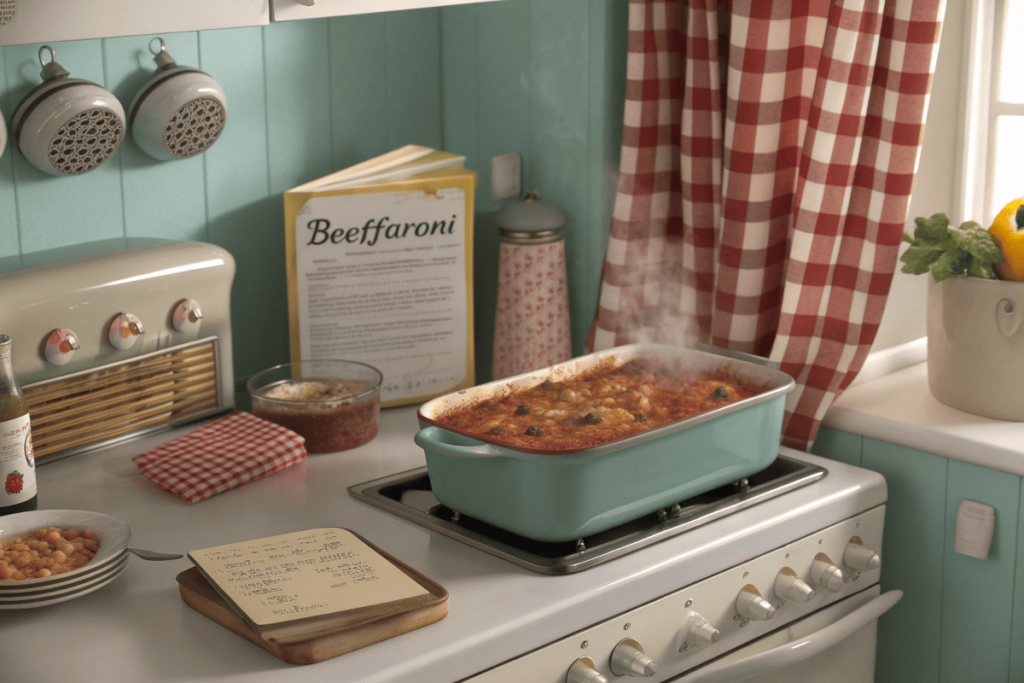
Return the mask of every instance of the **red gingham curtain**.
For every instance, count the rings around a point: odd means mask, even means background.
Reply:
[[[859,372],[875,337],[895,269],[921,143],[946,0],[631,0],[626,102],[619,183],[597,314],[587,344],[593,351],[640,340],[684,345],[697,341],[770,358],[796,379],[797,388],[787,396],[783,443],[802,449],[810,448],[826,409]]]

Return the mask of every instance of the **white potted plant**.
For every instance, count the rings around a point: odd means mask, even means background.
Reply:
[[[902,255],[903,272],[921,274],[930,272],[927,301],[928,373],[930,392],[942,403],[966,412],[996,419],[1024,421],[1024,302],[1024,201],[1018,199],[1007,205],[987,231],[972,220],[952,229],[945,214],[936,214],[929,218],[917,218],[914,236],[903,235],[912,246]]]

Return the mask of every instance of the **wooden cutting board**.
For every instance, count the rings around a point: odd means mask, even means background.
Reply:
[[[320,662],[414,630],[441,620],[448,614],[448,594],[446,589],[379,549],[373,548],[439,599],[424,607],[388,616],[339,631],[288,644],[273,643],[263,639],[240,617],[229,606],[195,567],[178,574],[176,578],[183,601],[195,610],[281,659],[291,664],[306,664]]]

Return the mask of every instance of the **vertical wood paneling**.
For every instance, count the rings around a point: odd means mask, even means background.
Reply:
[[[386,78],[389,108],[388,149],[411,143],[440,148],[443,142],[442,131],[441,79],[440,64],[440,13],[436,8],[385,13],[387,67]]]
[[[283,221],[283,205],[279,195],[292,187],[325,175],[333,170],[330,95],[330,72],[328,54],[328,22],[320,20],[277,23],[264,28],[264,66],[267,94],[266,102],[269,148],[270,190],[277,198],[280,209],[279,215]]]
[[[586,265],[590,258],[588,221],[591,196],[588,191],[589,169],[595,160],[591,158],[590,103],[590,23],[589,0],[564,0],[554,3],[547,0],[531,0],[530,7],[531,162],[528,189],[536,189],[542,197],[560,207],[566,214],[565,242],[570,298],[578,292],[589,291],[593,285]],[[574,348],[581,348],[595,311],[576,306],[570,309],[571,329]]]
[[[384,14],[365,14],[330,19],[330,49],[332,137],[335,169],[341,169],[388,151],[388,118],[389,106],[386,76],[387,55],[385,18]]]
[[[876,683],[936,683],[939,679],[941,630],[946,618],[942,611],[943,575],[943,560],[948,537],[946,533],[946,479],[948,461],[944,458],[864,437],[862,465],[883,475],[887,481],[888,495],[883,541],[881,583],[883,591],[898,589],[904,592],[902,600],[879,621],[876,663]],[[862,437],[829,430],[825,438],[838,445],[848,437],[858,439]]]
[[[853,434],[832,429],[825,427],[821,427],[815,439],[811,452],[817,455],[860,467],[862,459],[862,449],[863,437]]]
[[[201,157],[167,162],[152,160],[129,138],[110,162],[82,176],[55,178],[31,168],[10,142],[0,164],[0,257],[130,235],[205,240],[227,247],[238,263],[232,301],[235,372],[239,382],[263,367],[288,360],[281,192],[291,187],[410,142],[444,148],[467,156],[467,165],[479,172],[477,224],[474,239],[477,351],[479,379],[489,379],[498,248],[494,214],[504,203],[490,201],[490,160],[494,155],[520,151],[524,162],[524,191],[535,189],[566,212],[575,348],[580,351],[596,298],[610,206],[605,177],[613,171],[621,125],[626,5],[622,0],[506,0],[502,2],[273,24],[269,27],[161,35],[176,62],[206,71],[222,85],[228,98],[228,123],[219,141]],[[112,90],[127,111],[139,87],[152,75],[151,35],[53,44],[59,62],[76,77],[95,81]],[[0,48],[0,103],[8,119],[19,99],[39,82],[38,44]]]
[[[585,240],[577,252],[583,274],[574,297],[576,322],[575,326],[588,332],[590,323],[596,314],[602,274],[617,186],[625,95],[626,60],[628,36],[628,3],[609,1],[590,3],[590,71],[588,195],[583,225],[574,234],[577,240]],[[585,336],[573,341],[578,354],[585,352]]]
[[[1017,554],[1014,581],[1013,606],[1013,617],[1011,626],[1010,639],[1011,646],[1009,668],[1009,681],[1024,681],[1024,505],[1021,505],[1017,523]],[[1024,501],[1024,479],[1021,479],[1021,494]]]
[[[235,377],[239,384],[258,371],[288,359],[287,325],[277,322],[286,319],[287,304],[283,254],[284,244],[283,215],[279,210],[279,201],[269,192],[266,99],[267,95],[263,75],[264,48],[263,31],[260,27],[202,32],[199,37],[201,68],[216,78],[224,89],[228,108],[228,122],[220,138],[203,156],[206,183],[205,194],[210,240],[228,250],[236,260],[236,274],[232,290],[232,317]]]
[[[116,156],[108,163],[119,167],[123,196],[125,232],[128,237],[152,237],[177,240],[207,240],[203,156],[167,161],[155,160],[139,148],[130,131]],[[108,87],[117,97],[129,117],[131,104],[137,94],[157,70],[150,47],[160,50],[154,36],[134,36],[104,40],[104,61]],[[162,36],[168,53],[174,58],[177,65],[199,68],[198,33],[182,33]]]
[[[17,153],[13,153],[15,191],[17,196],[20,248],[23,253],[124,236],[125,230],[122,206],[121,175],[118,162],[119,150],[112,158],[98,168],[81,175],[55,177],[38,170]],[[106,87],[102,40],[52,43],[57,61],[75,78],[85,79]],[[34,87],[42,82],[40,77],[39,44],[6,47],[6,71],[12,109]]]
[[[0,160],[0,257],[17,255],[21,253],[17,216],[17,208],[15,196],[13,158],[17,152],[9,129],[7,135],[7,142]],[[7,48],[0,48],[0,87],[3,93],[0,97],[5,127],[10,115],[17,103],[16,99],[12,97],[7,82]]]
[[[942,596],[941,683],[1004,683],[1008,680],[1011,625],[1017,546],[1017,525],[1021,485],[1019,477],[956,461],[950,461],[948,473],[945,536],[947,540],[944,556],[944,590]],[[970,500],[992,506],[996,509],[996,528],[989,556],[985,561],[954,552],[956,517],[962,500]]]

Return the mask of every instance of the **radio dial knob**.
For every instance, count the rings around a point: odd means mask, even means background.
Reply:
[[[811,565],[810,575],[813,582],[824,587],[831,592],[840,592],[848,579],[845,573],[833,564],[832,560],[825,553],[818,553]]]
[[[796,573],[790,567],[784,567],[777,576],[775,581],[773,590],[776,596],[782,599],[802,603],[806,602],[815,596],[815,590],[808,584],[797,577]]]
[[[688,611],[683,626],[684,638],[684,642],[680,650],[681,651],[687,647],[704,647],[718,642],[721,636],[720,631],[698,613],[693,611]]]
[[[608,679],[606,678],[597,671],[592,659],[588,657],[580,657],[570,666],[566,679],[566,683],[608,683]]]
[[[764,599],[754,585],[747,584],[739,593],[736,600],[736,608],[737,612],[742,618],[761,621],[771,619],[775,614],[775,609],[768,601]]]
[[[44,355],[47,361],[53,365],[62,366],[69,362],[80,347],[77,336],[72,330],[65,328],[59,328],[52,331],[47,338],[44,347]]]
[[[651,658],[647,656],[638,642],[632,639],[624,639],[618,643],[612,652],[610,663],[611,672],[619,676],[648,677],[654,676],[657,671],[657,665]]]
[[[139,336],[144,335],[144,328],[139,318],[131,313],[124,312],[117,315],[111,323],[108,330],[108,339],[112,346],[120,350],[125,350],[131,348],[136,342]]]
[[[860,572],[868,571],[880,568],[880,557],[870,549],[863,546],[860,538],[855,536],[851,540],[845,549],[843,560],[844,564],[855,571]]]
[[[184,333],[198,330],[203,316],[199,304],[194,300],[190,299],[186,299],[179,302],[176,306],[172,314],[172,323],[175,330]]]

